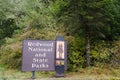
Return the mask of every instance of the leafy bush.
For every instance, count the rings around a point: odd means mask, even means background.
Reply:
[[[77,71],[81,68],[83,68],[85,63],[85,58],[84,54],[85,56],[84,51],[84,40],[85,39],[81,38],[82,39],[73,37],[71,38],[73,39],[69,38],[68,43],[68,70],[71,71]]]
[[[2,46],[1,49],[1,53],[0,51],[1,57],[0,55],[1,60],[0,58],[0,64],[7,65],[8,68],[15,68],[20,69],[21,65],[21,54],[22,56],[21,52],[22,54],[21,49],[21,43],[20,42],[16,42],[14,43]]]
[[[91,56],[91,60],[93,65],[98,65],[100,63],[108,65],[112,65],[110,66],[116,68],[120,66],[120,60],[119,62],[120,58],[120,53],[119,55],[120,51],[119,48],[120,50],[120,41],[119,40],[117,41],[110,42],[100,41],[96,43],[95,42],[93,46],[92,44]]]

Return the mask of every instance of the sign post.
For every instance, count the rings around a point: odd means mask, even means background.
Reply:
[[[66,48],[66,42],[65,42],[63,37],[62,36],[58,36],[56,40],[56,64],[55,68],[56,72],[56,77],[64,77],[64,71],[67,64],[65,63],[66,61],[66,50],[67,46]]]
[[[32,71],[32,79],[35,79],[35,71]]]

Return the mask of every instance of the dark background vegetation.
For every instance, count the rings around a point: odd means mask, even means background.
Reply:
[[[57,35],[64,36],[64,37],[68,44],[68,71],[78,71],[82,68],[88,67],[91,66],[99,67],[103,66],[107,67],[118,68],[120,67],[120,1],[118,0],[4,0],[0,0],[0,65],[8,67],[8,68],[21,69],[22,53],[22,41],[25,39],[51,40],[55,40]]]

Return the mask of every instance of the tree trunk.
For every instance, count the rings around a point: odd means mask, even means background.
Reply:
[[[90,30],[89,26],[86,26],[85,29],[85,33],[86,37],[85,35],[86,39],[86,67],[89,67],[91,63],[90,62]]]

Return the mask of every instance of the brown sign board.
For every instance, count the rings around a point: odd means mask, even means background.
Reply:
[[[42,71],[55,70],[55,41],[47,41],[43,40],[45,41],[39,40],[24,40],[23,43],[23,47],[22,62],[22,71],[35,71],[40,70]]]

